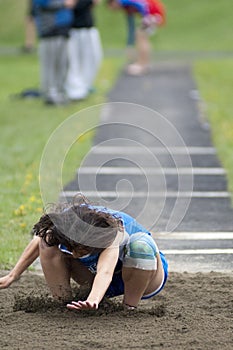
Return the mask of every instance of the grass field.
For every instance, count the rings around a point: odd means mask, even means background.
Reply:
[[[167,25],[159,31],[158,35],[153,38],[154,47],[158,50],[174,51],[178,50],[187,51],[205,51],[209,50],[216,51],[221,50],[228,51],[232,51],[233,47],[232,38],[232,15],[231,10],[232,0],[211,0],[198,0],[194,1],[180,0],[163,0],[167,10]],[[1,15],[0,28],[0,45],[8,46],[13,45],[21,46],[23,42],[24,32],[24,20],[27,0],[0,0]],[[126,30],[124,13],[120,11],[112,11],[107,8],[104,0],[96,7],[96,20],[103,42],[105,48],[122,48],[125,42]]]
[[[216,60],[204,62],[196,62],[194,71],[202,99],[205,103],[206,107],[206,115],[207,115],[211,126],[213,141],[217,149],[218,154],[223,166],[227,172],[229,190],[232,194],[233,199],[233,112],[233,101],[232,97],[233,85],[233,59],[224,60]]]
[[[6,268],[13,264],[25,245],[26,241],[30,238],[28,234],[34,221],[38,219],[42,211],[42,203],[40,194],[38,178],[40,162],[43,150],[50,135],[64,120],[81,110],[105,102],[105,95],[114,82],[118,71],[122,64],[121,60],[105,59],[96,84],[97,91],[85,101],[68,105],[63,107],[47,107],[38,99],[19,99],[13,95],[29,87],[38,87],[38,58],[33,55],[18,55],[16,56],[0,56],[0,73],[1,77],[0,100],[0,121],[1,125],[0,134],[1,138],[0,151],[1,176],[0,211],[0,266]],[[79,163],[91,145],[91,137],[83,137],[77,152],[69,152],[66,162],[63,177],[64,182],[72,179]],[[77,135],[90,124],[82,120]]]
[[[104,61],[96,83],[97,92],[84,102],[57,108],[47,108],[39,100],[31,99],[18,99],[11,96],[29,87],[38,87],[38,60],[36,55],[19,55],[0,55],[0,73],[1,77],[0,96],[0,134],[1,138],[0,151],[1,177],[0,212],[0,268],[7,268],[12,266],[30,237],[28,233],[32,224],[39,216],[42,210],[38,179],[39,165],[42,153],[47,140],[53,130],[71,115],[85,108],[104,102],[106,94],[114,82],[118,72],[124,61],[122,57],[107,56]],[[159,51],[175,52],[218,51],[232,52],[231,14],[229,10],[232,0],[211,0],[211,7],[209,0],[199,0],[195,2],[164,0],[168,13],[167,25],[158,34],[153,40],[154,47]],[[233,158],[232,154],[233,140],[232,92],[233,88],[233,59],[215,60],[198,61],[194,65],[194,70],[201,95],[206,104],[206,112],[211,123],[213,136],[221,160],[227,171],[229,180],[229,188],[233,193]],[[0,16],[0,52],[2,47],[19,47],[23,45],[24,32],[23,28],[26,0],[0,0],[1,11]],[[124,48],[125,42],[125,20],[123,12],[110,12],[103,3],[97,9],[97,20],[105,49]],[[78,155],[71,152],[67,160],[64,176],[66,180],[72,177],[76,167],[91,145],[91,137],[84,137],[82,141],[82,146]]]

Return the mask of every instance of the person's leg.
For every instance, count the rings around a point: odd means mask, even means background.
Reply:
[[[93,71],[93,70],[95,66],[95,59],[93,55],[92,41],[91,32],[90,28],[83,28],[81,31],[80,40],[81,38],[81,47],[82,57],[81,61],[82,79],[82,85],[83,83],[82,89],[86,96],[89,94],[89,84],[92,79]]]
[[[56,86],[58,94],[58,98],[57,102],[62,104],[66,102],[65,95],[65,81],[67,74],[68,59],[67,56],[67,38],[61,36],[57,38],[56,57],[57,61],[56,62]]]
[[[50,64],[48,48],[49,46],[49,40],[47,39],[40,39],[39,44],[39,53],[40,73],[40,88],[44,99],[46,100],[48,97],[49,76],[50,74]]]
[[[128,306],[129,306],[137,307],[141,299],[144,294],[147,294],[146,291],[149,284],[156,274],[156,271],[152,271],[142,270],[134,268],[131,268],[123,267],[122,273],[122,277],[124,282],[124,296],[123,303]]]
[[[136,34],[135,15],[130,13],[126,15],[127,27],[127,34],[126,49],[126,53],[127,61],[130,62],[134,62],[136,57],[135,44]]]
[[[44,100],[47,103],[56,104],[58,95],[57,86],[56,63],[57,57],[57,37],[51,38],[45,38],[41,39],[39,47],[40,62],[41,80],[41,88]]]
[[[63,47],[64,39],[59,36],[55,36],[57,37],[51,37],[49,40],[48,55],[47,60],[49,68],[48,77],[48,103],[59,104],[64,103],[64,101],[61,96],[60,86],[61,84],[60,80],[61,80],[60,76],[63,75],[64,68],[66,69],[66,64],[65,62],[65,67],[61,67],[61,61],[63,61],[63,54],[65,53],[61,53],[61,48]],[[65,54],[66,56],[66,51]]]
[[[164,279],[164,270],[158,249],[152,238],[146,234],[142,233],[138,233],[131,236],[130,241],[126,248],[127,251],[123,261],[122,277],[124,282],[124,298],[123,303],[130,306],[136,307],[143,296],[143,295],[147,295],[157,290],[161,285]]]
[[[144,73],[148,70],[150,62],[151,52],[151,47],[148,33],[144,30],[140,29],[137,29],[136,36],[137,59],[135,63],[128,66],[128,73],[134,75],[139,75]]]
[[[72,300],[72,292],[70,282],[71,278],[80,285],[86,284],[90,284],[93,282],[94,276],[83,264],[76,259],[74,259],[71,257],[67,256],[59,250],[57,246],[51,247],[47,246],[45,242],[41,240],[39,248],[40,248],[40,258],[41,264],[46,281],[51,293],[54,298],[60,301],[68,301]]]
[[[69,266],[68,260],[60,250],[56,246],[52,247],[47,246],[45,242],[42,239],[39,246],[40,252],[40,258],[41,264],[46,281],[49,288],[53,297],[58,300],[72,300],[72,293],[70,283],[71,272]]]
[[[71,272],[71,276],[74,281],[80,285],[92,285],[95,275],[89,271],[87,267],[82,264],[79,260],[71,258],[70,260]]]
[[[89,93],[93,85],[96,77],[102,60],[103,54],[100,36],[98,31],[97,28],[93,27],[91,28],[86,29],[86,39],[85,41],[86,43],[83,48],[84,57],[83,64],[83,71],[85,82]]]
[[[146,31],[139,29],[137,31],[137,40],[138,58],[138,62],[140,65],[144,67],[148,67],[149,63],[150,63],[151,47],[148,33]]]
[[[83,46],[87,44],[85,40],[85,29],[72,29],[70,33],[70,37],[68,41],[68,69],[66,81],[65,86],[67,96],[72,100],[76,100],[85,98],[87,94],[87,89],[85,85],[83,74]]]

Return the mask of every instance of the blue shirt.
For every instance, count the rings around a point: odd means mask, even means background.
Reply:
[[[120,261],[122,260],[124,252],[124,247],[125,245],[128,241],[129,236],[130,236],[138,232],[143,232],[149,235],[151,235],[149,231],[147,230],[132,217],[129,215],[123,212],[118,211],[103,207],[104,206],[89,206],[94,209],[102,212],[106,212],[120,219],[121,219],[126,235],[125,234],[124,239],[122,242],[119,247],[119,257]],[[80,260],[92,273],[96,273],[97,264],[99,256],[99,254],[94,254],[96,255],[91,255],[79,258],[79,262]],[[118,263],[115,270],[120,268],[119,267],[120,263],[119,261]]]

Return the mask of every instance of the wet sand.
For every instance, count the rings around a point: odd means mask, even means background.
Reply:
[[[188,273],[170,273],[169,279],[164,290],[157,296],[147,301],[142,301],[137,310],[129,312],[122,309],[120,297],[109,300],[105,300],[97,311],[91,311],[73,312],[55,304],[49,295],[43,277],[27,272],[14,284],[6,290],[0,290],[0,349],[22,349],[26,350],[37,349],[71,349],[75,350],[104,349],[159,349],[190,350],[195,349],[206,350],[210,349],[233,350],[233,274],[224,274],[213,272],[205,274],[201,273],[192,274]]]

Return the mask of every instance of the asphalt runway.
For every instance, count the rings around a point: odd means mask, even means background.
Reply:
[[[100,124],[96,131],[93,147],[85,158],[82,165],[77,171],[77,177],[65,187],[63,195],[70,199],[78,191],[82,191],[86,196],[100,204],[129,213],[145,226],[151,230],[159,246],[166,254],[172,271],[184,272],[233,271],[233,211],[231,206],[230,195],[227,190],[227,181],[225,171],[221,165],[211,140],[211,134],[200,97],[193,77],[191,64],[166,61],[155,65],[148,75],[137,77],[128,76],[123,71],[108,97],[108,103],[102,107]]]

